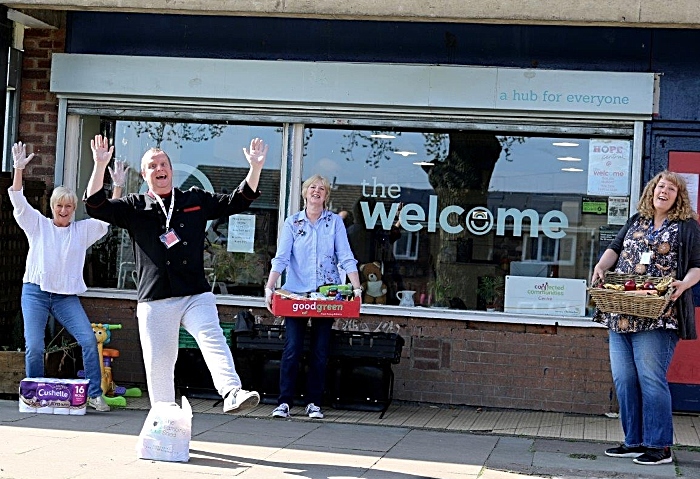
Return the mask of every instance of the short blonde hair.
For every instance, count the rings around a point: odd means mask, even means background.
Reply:
[[[159,153],[163,153],[166,157],[172,169],[172,162],[168,155],[165,151],[160,148],[152,147],[146,151],[142,157],[140,166],[140,170],[142,173],[145,171],[144,164],[147,160],[149,161],[155,155]]]
[[[54,189],[52,194],[50,198],[50,206],[52,213],[57,203],[62,202],[68,202],[73,204],[74,208],[77,208],[78,199],[76,193],[71,189],[67,187],[63,186],[59,186]]]
[[[306,196],[308,189],[313,183],[317,181],[321,181],[326,191],[326,196],[324,202],[324,208],[328,208],[330,200],[331,192],[331,187],[329,181],[324,177],[319,174],[315,174],[303,182],[302,186],[301,195],[304,202],[304,207],[306,207]]]

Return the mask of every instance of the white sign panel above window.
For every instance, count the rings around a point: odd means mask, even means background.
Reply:
[[[586,113],[631,113],[648,114],[652,112],[653,102],[653,74],[640,77],[635,73],[593,72],[538,70],[499,69],[496,96],[496,107],[500,109],[548,111],[566,111]]]
[[[496,114],[517,111],[530,115],[535,111],[567,116],[572,113],[613,118],[640,117],[649,118],[653,112],[654,73],[592,72],[461,66],[245,60],[75,54],[54,54],[52,58],[50,91],[64,97],[94,96],[109,98],[154,98],[208,101],[243,106],[259,106],[262,102],[269,108],[343,109],[351,106],[357,111],[392,111],[406,109],[430,115],[486,112]]]

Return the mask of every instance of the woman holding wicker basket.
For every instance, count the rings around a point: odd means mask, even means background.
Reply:
[[[637,207],[639,212],[630,218],[595,266],[590,284],[605,283],[606,272],[612,269],[615,273],[672,278],[670,299],[673,303],[660,316],[651,318],[596,310],[593,320],[609,328],[609,349],[611,369],[620,408],[620,417],[625,437],[624,445],[606,450],[608,456],[633,458],[635,463],[645,465],[672,463],[673,428],[671,396],[666,376],[678,339],[697,339],[692,288],[700,279],[700,230],[697,213],[692,209],[685,180],[677,173],[663,171],[650,180],[645,187]]]

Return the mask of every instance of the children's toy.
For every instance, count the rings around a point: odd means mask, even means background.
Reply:
[[[364,295],[363,302],[366,304],[386,304],[387,285],[382,281],[381,265],[378,261],[371,263],[367,263],[360,266],[360,270],[365,280],[362,284]]]
[[[113,324],[91,323],[98,345],[98,350],[100,361],[101,373],[101,387],[107,404],[112,407],[126,407],[126,397],[141,397],[143,392],[138,388],[125,388],[116,385],[112,378],[112,363],[115,358],[119,357],[119,350],[104,348],[104,344],[108,344],[111,339],[111,330],[121,329],[123,327],[119,324]]]

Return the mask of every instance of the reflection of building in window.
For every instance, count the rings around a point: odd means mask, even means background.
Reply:
[[[398,240],[394,243],[393,248],[395,258],[403,260],[417,260],[419,247],[419,236],[417,232],[401,231],[401,235]]]
[[[523,235],[522,261],[536,261],[546,263],[553,263],[561,265],[571,265],[575,264],[576,254],[576,238],[575,233],[560,239],[551,238],[541,235],[534,237]]]

